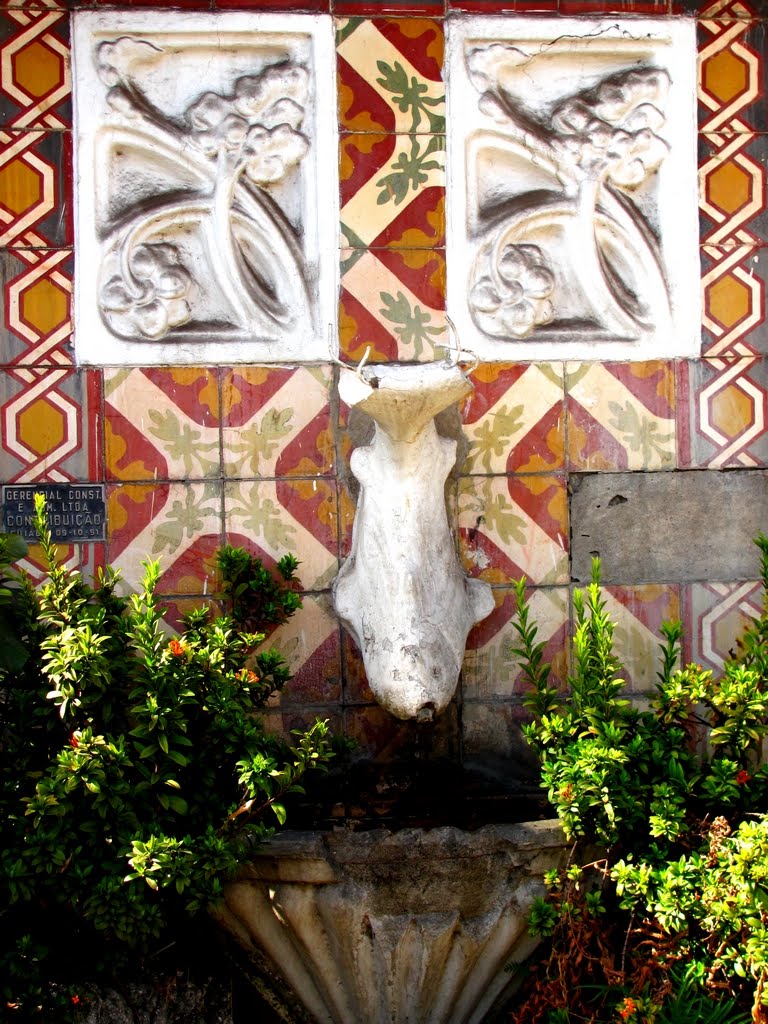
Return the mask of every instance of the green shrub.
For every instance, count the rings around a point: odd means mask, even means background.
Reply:
[[[37,496],[37,528],[49,575],[39,593],[6,563],[17,549],[12,542],[0,549],[0,601],[19,643],[11,659],[0,657],[0,781],[0,991],[3,1006],[12,1020],[68,1020],[83,1003],[87,984],[130,962],[134,964],[177,941],[188,919],[222,897],[223,884],[253,847],[285,821],[284,795],[299,789],[306,770],[323,766],[331,755],[324,722],[317,722],[288,746],[266,733],[255,711],[291,677],[280,653],[259,648],[265,635],[256,629],[258,613],[269,624],[284,620],[301,602],[292,588],[296,560],[283,560],[280,585],[248,554],[229,547],[222,552],[227,592],[239,618],[255,627],[244,633],[228,615],[211,620],[205,609],[191,612],[176,637],[167,629],[155,592],[160,571],[157,563],[147,562],[139,594],[119,597],[117,575],[107,569],[93,587],[59,564],[45,520],[44,501]],[[234,561],[240,568],[234,579],[225,570]],[[249,586],[247,572],[257,573],[257,585]]]
[[[526,704],[534,719],[524,733],[541,760],[541,781],[574,847],[568,867],[547,877],[548,895],[535,903],[529,923],[533,932],[550,938],[547,956],[536,985],[515,1013],[515,1021],[662,1021],[682,986],[697,986],[700,1020],[723,1020],[725,993],[745,1020],[768,1021],[768,766],[762,763],[762,742],[768,731],[768,538],[759,535],[764,613],[747,627],[720,678],[694,664],[679,668],[681,624],[664,624],[658,685],[646,711],[622,697],[621,667],[613,651],[613,629],[600,588],[598,559],[587,592],[575,591],[574,670],[564,694],[549,685],[549,672],[526,599],[524,579],[517,584],[516,650],[532,690]],[[674,968],[682,963],[690,966],[685,978]]]

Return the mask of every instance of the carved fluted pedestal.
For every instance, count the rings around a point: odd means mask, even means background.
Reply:
[[[526,916],[535,896],[543,893],[543,872],[563,862],[566,842],[556,820],[486,827],[470,834],[452,827],[430,830],[408,829],[393,834],[385,832],[284,833],[265,846],[227,889],[225,901],[218,909],[218,918],[245,950],[264,955],[307,1010],[308,1019],[336,1024],[478,1024],[503,1003],[513,981],[506,967],[527,957],[536,944],[528,934]]]

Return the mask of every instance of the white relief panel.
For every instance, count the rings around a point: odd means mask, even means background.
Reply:
[[[336,322],[338,244],[337,157],[334,50],[331,19],[326,16],[142,11],[138,12],[79,12],[74,15],[76,174],[76,354],[80,363],[110,365],[199,364],[319,360],[328,358],[328,325]]]
[[[463,345],[482,360],[589,358],[633,360],[699,354],[700,340],[696,135],[695,28],[690,20],[497,18],[458,17],[449,21],[447,47],[448,117],[448,309]]]

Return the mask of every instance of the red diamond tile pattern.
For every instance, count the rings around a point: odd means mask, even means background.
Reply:
[[[342,253],[341,257],[340,338],[343,357],[358,362],[368,349],[370,360],[431,360],[445,344],[445,104],[442,78],[443,34],[440,22],[420,18],[371,20],[356,17],[337,21],[337,49],[339,96]]]

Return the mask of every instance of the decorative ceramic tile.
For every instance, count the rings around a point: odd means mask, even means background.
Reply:
[[[338,215],[335,184],[338,159],[332,23],[330,17],[256,12],[175,12],[163,7],[149,11],[79,11],[73,19],[78,189],[76,343],[78,362],[99,365],[159,365],[318,361],[329,357],[327,328],[336,316]]]
[[[69,178],[69,133],[44,131],[0,131],[0,247],[49,247],[70,245],[72,237],[67,193]]]
[[[766,197],[766,165],[768,161],[768,135],[741,132],[701,135],[699,180],[701,235],[701,243],[712,246],[754,245],[768,242],[768,201]]]
[[[160,560],[162,572],[158,593],[203,594],[215,593],[217,585],[213,553],[222,542],[221,523],[221,488],[218,482],[200,483],[128,484],[112,485],[107,488],[108,557],[111,564],[119,569],[127,587],[133,590],[137,589],[144,571],[141,563],[148,558]]]
[[[352,535],[355,515],[356,515],[356,502],[348,488],[347,478],[339,482],[338,490],[339,512],[339,556],[342,560],[348,556],[351,550]],[[347,466],[349,462],[349,454],[341,457]]]
[[[259,718],[263,723],[265,732],[275,736],[290,744],[296,744],[295,730],[305,731],[318,720],[325,720],[328,724],[331,736],[343,736],[343,721],[340,709],[336,705],[316,706],[307,709],[290,706],[280,709],[272,709],[268,708],[259,712]]]
[[[643,363],[593,364],[566,364],[566,398],[568,418],[568,453],[571,468],[583,471],[629,469],[634,470],[654,470],[675,468],[675,387],[674,364],[666,362],[652,361]]]
[[[614,636],[614,650],[622,666],[622,674],[629,692],[642,692],[652,690],[657,682],[656,674],[660,667],[659,650],[661,623],[681,619],[679,588],[671,585],[646,584],[631,586],[605,586],[603,592],[607,612],[615,625]]]
[[[17,249],[13,250],[0,250],[0,284],[4,296],[5,318],[0,330],[0,364],[49,365],[68,366],[72,364],[71,333],[72,253],[68,250]]]
[[[761,65],[766,53],[764,24],[743,18],[749,6],[738,0],[728,3],[713,4],[711,8],[720,7],[710,19],[704,11],[699,22],[699,80],[700,130],[707,133],[720,132],[727,134],[766,130],[768,116],[765,110],[764,84],[764,69]]]
[[[0,123],[9,128],[35,128],[64,129],[71,125],[69,58],[69,24],[66,11],[10,9],[0,15]]]
[[[512,650],[519,645],[519,636],[511,623],[517,612],[517,604],[514,592],[505,586],[494,589],[496,608],[490,616],[472,630],[467,641],[467,648],[462,671],[464,700],[503,697],[526,693],[529,688],[522,674],[518,657]],[[538,630],[537,641],[545,643],[544,660],[551,665],[550,684],[564,686],[568,673],[569,641],[568,633],[569,595],[567,587],[554,588],[531,588],[528,594],[531,618]]]
[[[347,131],[415,133],[443,133],[445,128],[444,88],[441,75],[443,56],[443,29],[439,22],[416,18],[375,21],[350,17],[337,23],[337,53],[339,85],[339,123]]]
[[[315,476],[331,473],[334,462],[334,446],[330,423],[329,376],[326,368],[271,369],[260,367],[244,367],[226,371],[222,380],[223,424],[223,472],[228,477]]]
[[[214,532],[201,534],[194,539],[189,547],[184,550],[183,556],[169,560],[171,544],[167,544],[168,554],[160,555],[162,571],[158,581],[157,593],[165,598],[172,595],[180,599],[186,595],[213,600],[221,600],[221,580],[217,565],[216,554],[222,544],[221,534],[215,531],[216,521],[214,517],[215,501],[208,497],[208,503],[211,509],[211,517],[209,521],[214,527]],[[178,608],[180,612],[183,606],[178,601]]]
[[[431,16],[439,16],[443,14],[444,6],[444,0],[333,0],[333,11],[338,15],[362,15],[377,16],[419,14]]]
[[[293,677],[284,689],[270,698],[270,705],[276,707],[338,703],[341,698],[341,661],[338,623],[327,595],[310,596],[304,595],[302,608],[269,635],[264,646],[276,648],[286,660]]]
[[[768,365],[764,359],[711,359],[680,363],[678,369],[678,405],[679,459],[681,467],[718,468],[729,466],[759,467],[768,464]]]
[[[721,247],[706,246],[701,249],[702,259],[703,325],[704,329],[702,354],[706,356],[742,357],[758,354],[768,354],[768,324],[766,320],[766,282],[768,278],[768,247],[755,248],[747,246]]]
[[[762,585],[758,582],[749,582],[735,583],[696,583],[688,585],[684,592],[685,625],[683,659],[685,663],[694,662],[717,673],[721,671],[726,660],[738,652],[737,641],[747,624],[762,614]],[[756,548],[756,570],[759,565]]]
[[[522,725],[531,721],[531,716],[518,701],[497,700],[493,701],[465,701],[462,714],[464,762],[470,765],[487,765],[494,775],[503,772],[507,779],[523,778],[529,781],[539,778],[540,765],[536,756],[523,736]]]
[[[130,481],[178,479],[185,480],[219,477],[220,470],[219,403],[217,379],[214,370],[186,368],[105,370],[105,453],[108,478]]]
[[[337,506],[335,486],[331,481],[313,479],[284,479],[275,481],[233,482],[225,484],[225,520],[229,542],[253,548],[256,554],[277,560],[288,552],[294,554],[300,562],[298,573],[303,587],[308,590],[319,590],[329,587],[338,570],[337,550]]]
[[[84,543],[69,545],[57,544],[57,554],[60,564],[66,568],[80,572],[82,579],[88,583],[94,582],[97,578],[98,569],[105,566],[105,545],[101,543]],[[33,584],[39,587],[48,577],[43,549],[38,544],[30,544],[26,556],[16,563],[17,567],[28,573]]]
[[[765,0],[675,0],[673,7],[673,13],[683,12],[694,14],[705,22],[714,19],[728,23],[735,21],[748,20],[763,16],[767,10]]]
[[[328,13],[330,6],[330,0],[292,0],[213,0],[213,7],[218,10],[244,10],[283,11],[315,13],[323,12]]]
[[[450,20],[447,30],[448,99],[452,118],[448,138],[448,310],[464,346],[485,361],[564,359],[638,360],[697,354],[699,345],[698,218],[695,190],[695,30],[687,19],[608,19],[476,17]]]
[[[508,583],[524,575],[534,584],[560,584],[568,581],[568,520],[565,480],[559,477],[543,475],[507,477],[466,477],[459,480],[458,513],[460,552],[464,566],[469,573],[493,584]]]
[[[21,8],[26,9],[31,9],[44,8],[49,10],[66,9],[68,5],[66,0],[3,0],[3,7],[13,11]]]
[[[469,442],[469,450],[460,470],[462,474],[537,473],[563,469],[564,462],[565,429],[563,371],[561,363],[546,364],[484,364],[470,374],[475,389],[462,410],[464,432]]]
[[[437,720],[427,736],[423,727],[414,721],[400,721],[378,705],[347,707],[344,711],[344,726],[345,736],[356,743],[352,756],[357,760],[370,760],[378,762],[406,761],[412,764],[417,757],[441,758],[456,757],[458,749],[458,729],[455,703],[451,704]]]
[[[0,373],[0,424],[2,428],[3,482],[60,481],[86,481],[101,478],[101,467],[98,428],[100,418],[101,382],[99,373],[87,371],[79,372],[72,369],[38,369],[18,367]]]
[[[164,594],[160,595],[163,614],[163,625],[169,633],[181,633],[184,628],[184,620],[191,612],[205,609],[210,621],[224,614],[224,608],[218,600],[199,595],[191,596],[169,596]]]
[[[559,7],[559,0],[448,0],[448,11],[464,12],[476,14],[503,14],[507,13],[524,14],[556,14]]]
[[[185,9],[208,9],[210,6],[210,0],[174,0],[167,5],[171,7]],[[91,6],[98,7],[102,5],[112,5],[112,0],[75,0],[80,6],[87,7]],[[148,4],[146,0],[121,0],[120,6],[140,7],[159,6],[158,4]]]
[[[376,699],[368,683],[361,653],[354,640],[346,631],[342,628],[342,648],[345,668],[344,677],[344,705],[369,704],[376,704]]]
[[[564,15],[612,14],[626,15],[630,14],[663,15],[669,12],[669,0],[625,0],[559,0],[559,14]]]
[[[342,244],[358,247],[434,248],[445,246],[445,218],[444,207],[445,185],[445,137],[441,135],[382,135],[362,133],[342,136],[340,143],[341,209]]]
[[[430,361],[443,355],[447,341],[444,313],[445,279],[445,259],[443,251],[424,249],[383,249],[374,251],[342,250],[342,286],[339,311],[339,335],[342,358],[359,363],[370,345],[370,361]]]

